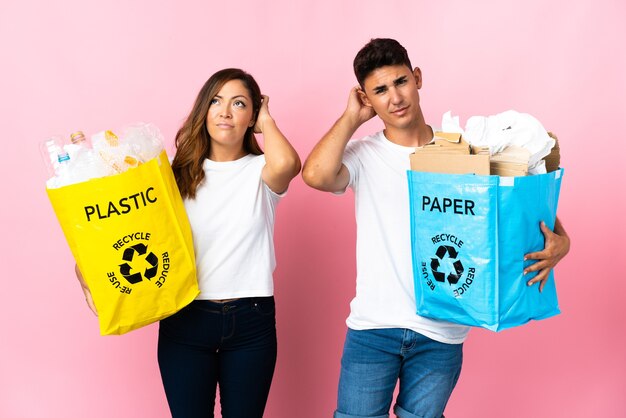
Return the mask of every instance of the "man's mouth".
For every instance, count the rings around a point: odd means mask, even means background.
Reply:
[[[405,107],[400,108],[393,111],[391,113],[397,116],[402,116],[407,113],[409,106],[405,106]]]

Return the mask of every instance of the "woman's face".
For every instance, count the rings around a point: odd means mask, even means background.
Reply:
[[[254,125],[253,114],[253,103],[249,92],[241,80],[230,80],[223,86],[212,100],[207,114],[206,125],[212,144],[229,148],[242,148],[244,135],[247,129]]]

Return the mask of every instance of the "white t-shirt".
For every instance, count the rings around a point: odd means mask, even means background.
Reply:
[[[250,154],[234,161],[217,162],[206,159],[203,164],[206,176],[204,181],[197,189],[195,199],[185,199],[184,203],[192,229],[200,294],[196,299],[222,299],[273,295],[273,273],[275,266],[275,259],[273,239],[274,230],[275,208],[282,195],[275,194],[263,181],[261,175],[265,162],[264,155],[254,155]]]
[[[357,248],[356,252],[357,270],[356,297],[351,302],[351,312],[346,322],[349,328],[357,330],[388,328],[408,328],[437,341],[453,344],[463,343],[469,331],[469,327],[422,317],[416,314],[416,307],[412,269],[408,183],[406,171],[410,169],[409,155],[415,148],[401,146],[390,142],[381,131],[371,136],[349,142],[344,153],[343,162],[350,174],[349,186],[354,190],[357,228]]]

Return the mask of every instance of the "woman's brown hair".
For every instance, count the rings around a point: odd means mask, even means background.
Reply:
[[[203,167],[204,160],[210,156],[210,139],[206,124],[207,114],[212,100],[227,82],[233,80],[241,80],[251,96],[253,108],[253,117],[255,121],[261,106],[262,98],[259,86],[251,75],[240,69],[230,68],[216,72],[208,79],[198,94],[192,109],[189,115],[176,135],[175,143],[177,150],[172,165],[173,172],[182,197],[191,199],[195,198],[197,188],[204,181],[205,175]],[[245,152],[257,155],[263,154],[254,134],[254,126],[247,129],[244,135],[243,148]]]

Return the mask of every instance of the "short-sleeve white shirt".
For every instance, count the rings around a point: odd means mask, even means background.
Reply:
[[[195,199],[185,199],[184,203],[192,229],[200,294],[196,299],[223,299],[273,295],[273,273],[275,266],[275,259],[273,239],[274,230],[275,208],[282,195],[275,194],[263,181],[261,176],[265,161],[264,155],[254,155],[250,154],[234,161],[218,162],[206,159],[203,164],[205,179],[197,189]]]
[[[357,248],[356,252],[357,268],[356,295],[350,304],[351,312],[346,322],[349,328],[357,330],[387,328],[408,328],[437,341],[453,344],[463,343],[469,331],[469,327],[422,317],[416,314],[416,309],[411,256],[409,202],[407,172],[410,168],[409,154],[414,153],[414,148],[401,146],[390,142],[382,131],[359,140],[351,140],[346,147],[343,162],[350,174],[349,187],[354,190],[357,231]]]

